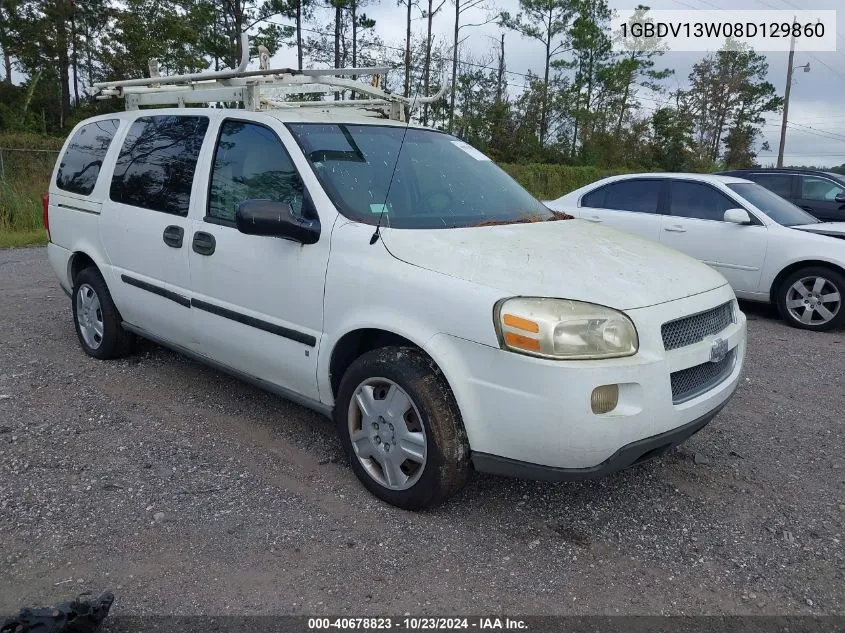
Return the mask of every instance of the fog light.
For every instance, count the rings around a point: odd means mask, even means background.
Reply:
[[[594,389],[591,396],[591,407],[594,414],[602,414],[610,412],[617,406],[619,397],[619,388],[616,383],[611,385],[604,385]]]

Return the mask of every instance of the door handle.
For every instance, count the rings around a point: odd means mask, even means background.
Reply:
[[[198,231],[193,235],[192,247],[193,251],[201,255],[208,256],[212,255],[215,251],[216,243],[214,236],[206,232]]]
[[[604,220],[597,216],[594,216],[585,218],[588,221],[596,223],[604,222],[602,221]]]
[[[668,232],[677,232],[679,233],[686,232],[686,229],[681,226],[677,225],[673,226],[664,227],[664,230]]]
[[[163,234],[163,239],[164,243],[173,248],[181,248],[183,243],[184,230],[181,226],[171,225],[165,228]]]

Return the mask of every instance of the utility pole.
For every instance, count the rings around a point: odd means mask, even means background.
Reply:
[[[777,168],[783,167],[783,159],[788,116],[788,110],[791,88],[793,71],[794,51],[795,37],[793,33],[791,40],[790,49],[788,60],[788,66],[785,91],[783,114],[780,141],[777,162]]]

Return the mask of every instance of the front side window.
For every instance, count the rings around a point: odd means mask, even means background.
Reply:
[[[792,197],[791,186],[793,177],[788,174],[755,174],[749,178],[767,189],[780,196],[786,198]]]
[[[449,135],[431,130],[395,126],[350,124],[288,124],[289,128],[330,198],[341,213],[354,220],[375,225],[380,220],[386,226],[417,229],[462,227],[536,220],[555,219],[555,215],[485,156],[467,144]]]
[[[208,124],[208,118],[202,116],[161,115],[138,118],[130,128],[117,161],[111,183],[110,196],[113,201],[156,211],[183,216],[187,216],[196,164]]]
[[[280,139],[272,130],[262,125],[241,121],[227,120],[222,124],[213,164],[207,217],[233,222],[238,204],[247,200],[271,200],[288,203],[295,215],[302,215],[304,185]]]
[[[57,187],[65,191],[85,195],[90,195],[94,188],[105,156],[119,125],[119,119],[109,119],[94,122],[81,127],[72,138],[61,160],[56,180]]]
[[[730,183],[727,187],[762,211],[774,221],[784,226],[791,226],[818,223],[818,220],[797,206],[756,183]]]
[[[832,202],[835,201],[836,196],[845,192],[845,187],[830,180],[823,178],[812,176],[801,176],[802,199],[806,200]]]
[[[718,221],[724,221],[724,214],[726,210],[739,206],[729,198],[711,186],[702,183],[679,181],[671,181],[670,186],[670,212],[672,216]]]

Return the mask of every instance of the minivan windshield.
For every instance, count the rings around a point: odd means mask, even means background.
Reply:
[[[303,151],[327,193],[341,213],[353,220],[375,225],[380,220],[386,227],[415,229],[448,228],[540,220],[553,220],[559,217],[537,200],[487,157],[469,145],[447,134],[431,130],[382,125],[289,123],[288,127]]]
[[[756,183],[730,183],[726,186],[735,192],[762,211],[774,221],[784,226],[793,226],[816,223],[820,222],[816,218],[790,202]]]

